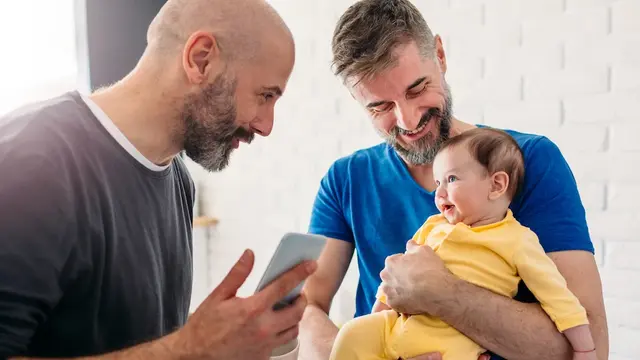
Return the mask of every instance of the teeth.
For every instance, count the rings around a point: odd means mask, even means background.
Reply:
[[[418,133],[423,130],[426,126],[426,123],[425,123],[416,129],[412,131],[405,131],[405,133],[409,135],[413,135]]]

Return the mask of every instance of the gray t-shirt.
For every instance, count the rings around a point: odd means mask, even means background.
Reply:
[[[190,305],[192,273],[192,244],[191,231],[194,187],[184,163],[177,156],[167,168],[153,169],[140,162],[107,129],[76,91],[53,99],[24,107],[0,118],[0,359],[14,356],[49,357],[72,357],[108,353],[166,335],[185,323]]]

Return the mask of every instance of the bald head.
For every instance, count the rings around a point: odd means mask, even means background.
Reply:
[[[289,44],[293,43],[291,32],[276,11],[267,3],[263,0],[168,0],[151,23],[147,35],[148,49],[153,52],[170,53],[182,51],[182,47],[192,34],[198,31],[210,32],[214,35],[222,57],[228,60],[247,60],[253,58],[260,50],[266,39],[276,39]]]
[[[295,48],[292,34],[276,11],[264,0],[168,0],[148,27],[147,47],[136,67],[120,84],[120,88],[127,89],[127,93],[144,94],[146,101],[166,108],[162,113],[171,118],[172,148],[184,150],[189,157],[207,169],[214,171],[220,170],[226,166],[232,151],[242,142],[251,142],[254,135],[269,136],[273,127],[276,101],[283,95],[295,62]]]

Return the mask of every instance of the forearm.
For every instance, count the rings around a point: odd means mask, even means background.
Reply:
[[[551,320],[538,304],[526,304],[494,293],[461,280],[456,279],[452,282],[450,291],[446,291],[449,295],[439,301],[440,305],[434,314],[488,350],[510,360],[565,359],[572,359],[572,348],[564,335],[559,332]]]
[[[595,350],[595,345],[588,325],[581,325],[565,330],[564,333],[571,345],[573,350],[581,352],[585,352]]]
[[[332,347],[338,332],[337,326],[329,319],[328,315],[325,311],[314,305],[308,305],[300,323],[299,339],[300,343],[300,359],[305,360],[325,360],[329,359]]]
[[[180,358],[173,350],[171,346],[168,344],[171,340],[171,334],[169,337],[159,340],[146,343],[123,350],[106,354],[88,357],[60,359],[58,360],[141,360],[145,359],[164,360],[176,360]],[[44,358],[18,357],[16,358],[10,358],[10,360],[47,360]]]

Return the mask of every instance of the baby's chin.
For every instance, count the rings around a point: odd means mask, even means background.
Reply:
[[[458,225],[456,224],[462,223],[468,226],[470,226],[470,224],[466,221],[464,220],[469,220],[460,214],[456,214],[452,216],[445,215],[446,220],[451,224],[454,225]]]

